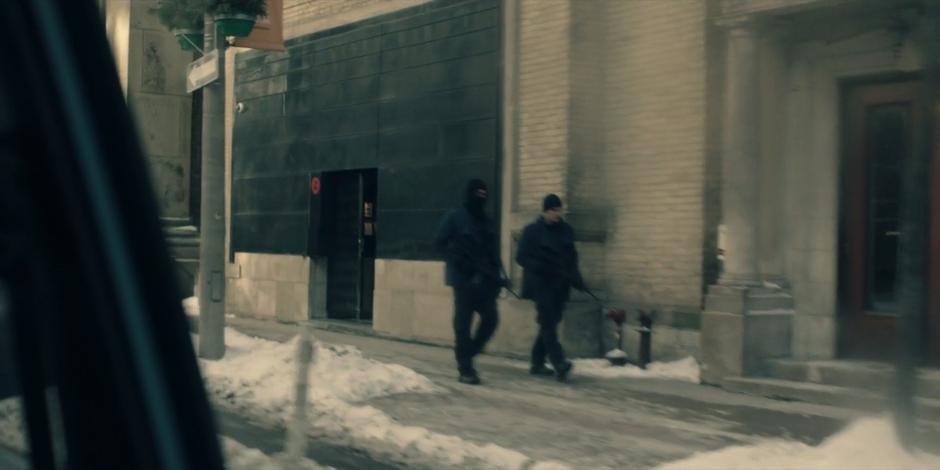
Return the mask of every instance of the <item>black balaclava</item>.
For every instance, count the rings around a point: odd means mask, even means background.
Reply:
[[[468,211],[474,216],[478,218],[483,218],[486,201],[486,197],[480,197],[476,192],[481,189],[488,190],[486,185],[481,179],[471,179],[466,186],[464,204]]]

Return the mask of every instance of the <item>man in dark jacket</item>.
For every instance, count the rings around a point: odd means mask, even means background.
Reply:
[[[539,331],[532,350],[530,373],[534,375],[555,375],[561,381],[565,381],[573,368],[573,364],[567,360],[558,338],[557,328],[562,318],[564,306],[569,299],[571,287],[581,290],[586,290],[578,265],[578,256],[575,248],[573,230],[562,218],[562,201],[557,195],[550,194],[543,199],[543,215],[525,228],[519,242],[516,261],[524,268],[522,297],[535,301]],[[546,355],[554,367],[554,372],[545,365]]]
[[[473,366],[473,358],[482,351],[485,345],[494,333],[498,323],[496,300],[501,288],[509,285],[503,277],[498,252],[498,237],[493,223],[484,212],[487,196],[486,184],[478,179],[472,179],[465,188],[465,200],[463,206],[453,210],[446,215],[441,224],[434,242],[434,250],[446,260],[446,284],[453,287],[454,295],[454,313],[453,324],[455,336],[455,354],[461,383],[477,385],[481,380]],[[479,314],[481,320],[475,335],[470,336],[474,310]]]

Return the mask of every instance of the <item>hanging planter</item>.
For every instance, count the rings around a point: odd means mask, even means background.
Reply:
[[[173,32],[182,49],[188,51],[203,50],[204,38],[203,30],[199,30],[174,30]]]
[[[202,49],[203,42],[204,17],[206,9],[206,0],[161,0],[156,7],[150,10],[151,14],[156,15],[161,23],[176,36],[178,42],[183,50],[193,50]]]
[[[256,17],[242,14],[222,14],[215,16],[216,29],[221,35],[226,36],[244,37],[250,34],[256,21]]]
[[[244,37],[249,35],[257,19],[266,16],[266,0],[207,0],[207,10],[215,19],[217,31],[224,36]]]

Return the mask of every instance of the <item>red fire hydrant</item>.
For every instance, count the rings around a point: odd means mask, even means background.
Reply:
[[[624,309],[608,309],[606,316],[608,319],[612,321],[617,325],[618,349],[614,354],[608,353],[606,357],[611,364],[617,366],[624,366],[627,362],[627,357],[624,350],[623,339],[623,324],[626,319],[626,313]]]

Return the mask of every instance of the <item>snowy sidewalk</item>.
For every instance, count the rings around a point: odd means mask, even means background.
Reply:
[[[580,373],[578,368],[569,384],[528,376],[524,362],[488,356],[481,357],[476,365],[486,384],[477,388],[456,383],[452,351],[448,349],[318,329],[314,336],[327,343],[353,346],[369,359],[406,367],[431,380],[440,392],[383,394],[359,402],[382,412],[384,423],[438,436],[438,449],[420,449],[446,458],[449,446],[471,446],[485,455],[487,442],[499,445],[488,452],[514,451],[504,455],[508,468],[552,468],[554,461],[572,468],[647,468],[684,459],[693,454],[736,446],[763,445],[768,439],[785,438],[792,445],[816,445],[859,415],[852,412],[818,405],[777,401],[724,392],[718,389],[676,380],[641,377],[607,378],[601,373]],[[229,317],[229,325],[247,334],[284,342],[296,332],[295,326]],[[394,439],[395,432],[384,429],[373,429],[375,439]],[[468,462],[443,460],[440,464],[464,467]],[[687,469],[699,466],[686,460]]]

